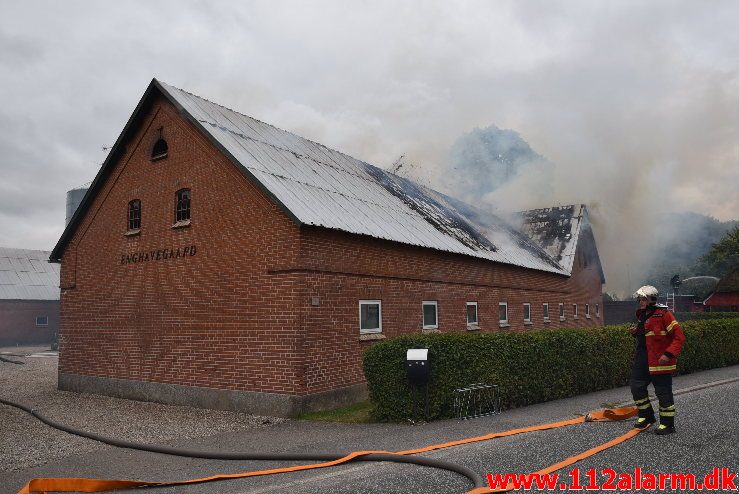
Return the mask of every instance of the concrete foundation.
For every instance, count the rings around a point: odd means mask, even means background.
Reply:
[[[282,417],[294,417],[305,412],[331,409],[365,400],[368,396],[367,387],[364,383],[325,392],[308,395],[295,395],[242,391],[167,384],[60,373],[58,379],[59,390],[97,394],[128,399],[202,408],[236,411],[252,414]]]

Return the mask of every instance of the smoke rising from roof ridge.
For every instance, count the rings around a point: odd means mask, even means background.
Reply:
[[[0,19],[0,63],[7,67],[0,88],[7,96],[0,110],[0,245],[50,249],[62,233],[66,190],[90,180],[98,169],[101,144],[114,142],[152,75],[226,106],[374,164],[388,166],[403,153],[426,183],[444,192],[450,180],[443,170],[447,151],[462,132],[494,122],[501,128],[514,129],[553,164],[550,174],[521,174],[486,199],[507,207],[526,199],[517,209],[576,203],[588,203],[606,270],[608,286],[627,286],[624,263],[629,265],[632,279],[650,263],[642,257],[663,255],[652,217],[661,211],[698,211],[725,220],[739,217],[739,111],[739,39],[735,25],[739,15],[739,2],[717,0],[709,7],[691,0],[608,3],[581,1],[542,4],[515,0],[455,2],[432,1],[402,3],[377,2],[357,8],[341,2],[250,2],[246,4],[209,4],[195,1],[126,3],[56,2],[39,3],[9,2]]]

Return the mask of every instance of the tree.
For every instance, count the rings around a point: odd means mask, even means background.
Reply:
[[[721,277],[739,266],[739,226],[731,230],[718,242],[712,245],[711,249],[699,259],[697,271],[701,271],[701,274],[710,275]]]

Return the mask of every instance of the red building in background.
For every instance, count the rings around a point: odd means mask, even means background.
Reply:
[[[720,279],[711,295],[709,295],[703,303],[706,311],[717,312],[735,312],[739,311],[739,268],[736,268]]]

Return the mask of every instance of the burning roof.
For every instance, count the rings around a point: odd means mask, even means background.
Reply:
[[[153,80],[90,189],[96,189],[115,162],[116,151],[130,127],[139,120],[142,109],[158,93],[165,97],[251,180],[256,184],[299,224],[312,225],[530,268],[566,275],[571,271],[574,248],[584,207],[564,215],[559,230],[570,228],[564,233],[548,230],[547,222],[531,222],[557,242],[542,242],[542,235],[533,236],[527,231],[521,232],[506,220],[335,150],[259,121],[159,81]],[[50,257],[58,260],[78,220],[74,217]],[[95,191],[91,191],[85,201],[91,201]],[[84,215],[84,202],[78,213]]]

